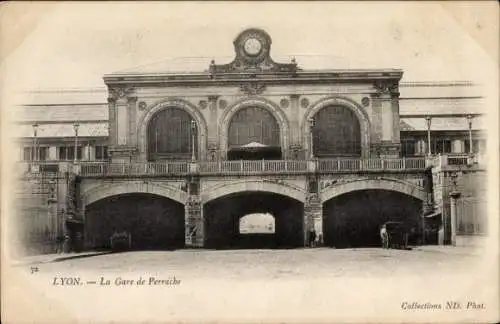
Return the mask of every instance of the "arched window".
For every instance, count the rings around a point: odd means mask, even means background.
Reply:
[[[253,142],[273,147],[280,147],[280,131],[278,123],[273,115],[264,108],[256,107],[247,107],[249,108],[244,108],[235,113],[230,122],[228,144],[229,142],[229,148],[240,147]]]
[[[274,216],[268,213],[263,214],[261,213],[255,213],[249,214],[244,216],[240,218],[239,223],[239,230],[240,234],[270,234],[275,233],[275,220]]]
[[[197,154],[198,147],[197,143],[198,139],[198,128],[191,115],[182,109],[172,107],[163,110],[155,114],[150,121],[148,128],[148,152],[149,160],[173,159],[176,160],[187,160],[191,158],[194,145],[195,158]]]
[[[313,131],[313,146],[314,156],[319,157],[340,157],[361,156],[361,134],[359,121],[355,113],[347,107],[334,105],[325,107],[316,113],[314,117],[315,121]]]

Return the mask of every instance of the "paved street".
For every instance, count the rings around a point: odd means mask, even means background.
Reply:
[[[80,320],[95,320],[96,316],[103,320],[126,321],[148,320],[205,322],[210,320],[241,321],[252,321],[264,319],[306,322],[324,320],[332,317],[359,322],[375,316],[389,322],[408,317],[410,312],[413,320],[431,320],[432,311],[405,311],[401,305],[405,302],[445,304],[449,300],[457,300],[465,305],[470,299],[477,302],[488,301],[489,291],[476,290],[476,285],[482,276],[478,269],[486,265],[475,250],[455,248],[452,253],[444,247],[420,248],[410,251],[374,249],[342,249],[248,250],[224,251],[196,250],[131,252],[91,256],[38,264],[36,273],[30,274],[31,265],[17,265],[17,269],[24,270],[31,291],[40,293],[44,300],[51,301],[50,307],[64,307],[70,317],[77,314]],[[476,312],[453,313],[448,316],[477,316],[484,314]],[[137,285],[137,280],[144,279],[144,285]]]
[[[317,249],[268,250],[190,250],[168,251],[144,251],[107,254],[71,259],[43,264],[41,267],[45,272],[56,273],[77,271],[90,273],[95,272],[119,273],[128,272],[175,273],[184,278],[214,278],[218,277],[228,279],[275,279],[321,277],[325,278],[350,277],[384,277],[397,275],[436,274],[440,272],[457,271],[469,266],[475,255],[467,251],[451,253],[448,249],[429,249],[419,248],[410,251],[396,250],[385,250],[377,248],[365,249],[338,249],[321,248]]]

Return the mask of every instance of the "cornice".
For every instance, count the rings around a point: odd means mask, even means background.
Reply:
[[[173,85],[208,86],[239,85],[244,83],[279,84],[305,84],[350,83],[358,82],[369,83],[379,80],[389,80],[398,83],[404,72],[400,70],[353,70],[345,71],[303,71],[292,74],[288,73],[251,73],[247,72],[218,74],[212,79],[209,73],[191,74],[132,74],[106,75],[104,78],[105,83],[110,87],[139,86],[158,86]]]

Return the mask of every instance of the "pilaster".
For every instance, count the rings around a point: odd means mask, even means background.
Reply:
[[[381,157],[399,157],[400,147],[400,132],[399,109],[399,98],[398,81],[392,80],[388,81],[375,81],[374,86],[376,92],[372,94],[372,134],[371,153]]]
[[[317,175],[310,175],[307,180],[308,186],[308,190],[305,203],[304,204],[304,245],[308,246],[310,238],[310,234],[313,230],[316,234],[315,245],[317,246],[323,244],[323,219],[322,204],[321,200],[319,196],[319,184],[318,180]]]
[[[127,139],[127,144],[131,146],[137,146],[137,129],[136,125],[137,105],[137,97],[135,96],[130,96],[128,97],[127,98],[127,115],[128,123],[127,127],[128,129],[127,134],[128,132]]]
[[[208,127],[207,142],[207,148],[208,150],[207,155],[207,159],[210,161],[214,161],[222,158],[219,155],[219,150],[218,127],[218,100],[219,96],[214,95],[208,97],[209,115]]]
[[[290,94],[290,104],[291,102],[290,109],[290,146],[301,146],[301,131],[299,123],[300,116],[299,107],[299,101],[300,95],[296,94]]]
[[[57,147],[55,146],[50,146],[48,150],[48,160],[53,161],[57,160]]]
[[[204,226],[200,194],[200,182],[198,177],[191,177],[188,184],[188,199],[185,206],[185,246],[188,248],[202,248],[204,245]]]

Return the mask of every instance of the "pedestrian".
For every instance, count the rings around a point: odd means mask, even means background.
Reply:
[[[56,238],[56,253],[61,254],[59,253],[63,253],[63,247],[64,237],[62,235],[58,235]]]
[[[316,234],[315,229],[311,229],[310,233],[309,234],[309,245],[312,249],[314,247],[316,239]]]
[[[389,238],[387,230],[385,223],[383,226],[382,224],[380,231],[380,235],[382,243],[382,247],[388,249],[389,247]]]

